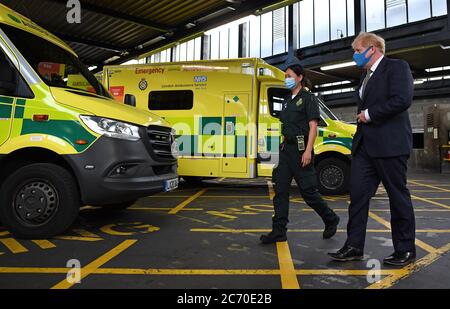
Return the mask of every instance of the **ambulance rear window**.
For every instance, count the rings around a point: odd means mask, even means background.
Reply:
[[[190,110],[193,108],[193,104],[194,98],[193,91],[189,90],[174,90],[172,91],[154,91],[150,92],[149,97],[149,110]]]

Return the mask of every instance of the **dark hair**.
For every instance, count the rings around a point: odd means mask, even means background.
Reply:
[[[289,69],[290,69],[298,76],[302,75],[303,77],[302,81],[301,82],[302,86],[305,87],[309,88],[311,91],[312,87],[312,84],[305,74],[306,72],[302,65],[298,64],[295,64],[288,66],[286,70]]]

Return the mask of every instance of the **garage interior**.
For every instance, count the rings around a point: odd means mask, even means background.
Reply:
[[[0,226],[0,289],[22,288],[87,289],[107,288],[120,289],[198,289],[389,289],[450,288],[450,112],[450,18],[448,14],[436,16],[374,31],[386,39],[389,57],[404,59],[410,64],[415,80],[414,104],[410,111],[414,132],[414,147],[408,178],[417,220],[417,262],[404,268],[391,268],[381,265],[381,280],[370,282],[374,259],[381,259],[391,253],[389,200],[382,186],[372,201],[368,227],[367,244],[364,261],[341,264],[330,260],[326,253],[338,249],[345,240],[349,195],[327,196],[326,201],[342,217],[338,233],[331,242],[321,239],[322,224],[301,198],[294,184],[292,188],[288,242],[270,246],[260,246],[259,235],[269,232],[273,207],[273,187],[270,178],[244,179],[216,179],[205,181],[195,186],[182,181],[178,190],[141,199],[132,207],[120,213],[89,206],[84,207],[75,225],[67,234],[47,240],[22,240],[13,238],[7,230]],[[67,0],[0,0],[3,4],[26,16],[68,43],[93,72],[101,72],[103,66],[120,64],[139,59],[150,64],[155,54],[196,38],[201,42],[200,59],[210,58],[210,30],[253,14],[258,16],[283,8],[286,17],[284,52],[264,58],[267,62],[280,68],[298,59],[307,69],[315,91],[340,119],[353,123],[355,110],[354,88],[358,85],[361,71],[349,66],[339,66],[352,58],[351,43],[355,34],[368,29],[364,11],[364,1],[353,1],[354,29],[347,32],[343,38],[302,47],[295,33],[298,1],[232,0],[81,1],[82,24],[66,24]],[[83,272],[82,284],[70,284],[65,278],[71,267],[66,262],[73,259],[81,260]],[[246,24],[239,24],[238,57],[249,57],[249,51]],[[450,8],[450,0],[446,0],[447,12]],[[170,61],[176,56],[172,49]]]

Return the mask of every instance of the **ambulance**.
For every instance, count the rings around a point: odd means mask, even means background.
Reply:
[[[174,127],[178,147],[179,175],[189,181],[220,177],[245,178],[254,178],[260,176],[270,177],[274,166],[278,163],[281,127],[279,115],[283,107],[283,97],[289,92],[284,85],[284,72],[256,58],[243,59],[203,61],[117,66],[105,66],[103,73],[103,83],[117,100],[140,110],[154,112],[169,122]],[[347,190],[349,182],[350,159],[353,135],[356,131],[356,126],[341,122],[319,98],[321,115],[319,132],[315,147],[315,162],[318,173],[321,192],[325,194],[344,194]]]
[[[172,153],[174,134],[169,124],[157,115],[118,103],[80,61],[72,49],[62,41],[27,18],[0,4],[0,221],[4,228],[18,237],[39,239],[51,237],[65,231],[75,220],[81,206],[86,205],[123,209],[131,205],[139,198],[159,192],[172,190],[178,186],[177,162]]]

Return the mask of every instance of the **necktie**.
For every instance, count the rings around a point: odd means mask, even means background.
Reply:
[[[365,79],[363,81],[362,87],[362,91],[361,93],[363,98],[364,96],[364,95],[366,88],[367,84],[371,77],[373,72],[369,69],[368,71],[367,69],[367,73]]]

